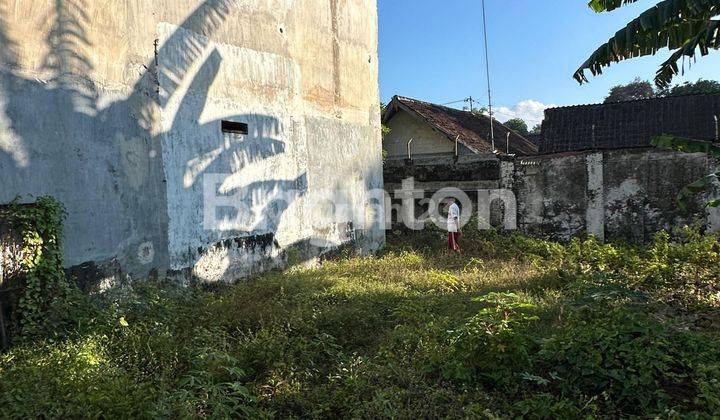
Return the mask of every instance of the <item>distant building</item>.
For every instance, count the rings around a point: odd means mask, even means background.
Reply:
[[[383,147],[389,159],[417,158],[476,155],[494,156],[490,132],[490,117],[400,96],[395,96],[388,105],[383,117],[383,123],[392,130],[383,138]],[[502,154],[533,155],[537,153],[537,147],[531,142],[495,120],[494,126],[495,150]]]
[[[581,105],[547,109],[542,127],[542,140],[539,145],[540,154],[587,150],[603,150],[649,146],[653,137],[662,134],[668,134],[704,140],[712,140],[716,138],[718,126],[717,118],[720,118],[720,94],[716,93],[645,99],[603,104]]]

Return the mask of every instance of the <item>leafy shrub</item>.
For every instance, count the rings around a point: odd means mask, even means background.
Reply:
[[[547,393],[539,393],[524,399],[518,401],[513,404],[511,409],[513,413],[524,418],[537,419],[566,418],[580,418],[583,411],[589,411],[588,406],[580,407],[570,399],[560,397]]]
[[[25,335],[39,335],[43,326],[44,318],[54,305],[61,304],[66,298],[71,289],[64,273],[62,249],[61,245],[63,222],[66,215],[64,207],[52,197],[44,196],[31,205],[22,205],[16,200],[11,203],[5,216],[12,229],[18,232],[22,236],[21,269],[24,279],[22,290],[19,300],[19,318]]]
[[[531,362],[531,353],[536,345],[525,327],[538,320],[538,316],[531,314],[536,305],[523,301],[514,293],[491,293],[472,300],[483,304],[483,308],[475,315],[468,319],[466,323],[451,334],[451,342],[455,349],[456,362],[450,365],[453,369],[444,373],[452,379],[471,380],[473,375],[478,374],[492,385],[504,387],[514,382],[513,375],[529,369]]]
[[[697,230],[686,228],[676,232],[674,239],[666,231],[656,234],[645,252],[644,270],[640,270],[640,280],[642,285],[655,291],[664,300],[687,308],[708,307],[720,307],[720,245],[715,235],[700,235]]]
[[[585,306],[570,315],[566,324],[544,342],[540,355],[544,370],[557,379],[549,382],[562,395],[577,401],[596,401],[606,411],[633,414],[659,413],[673,407],[694,408],[702,379],[696,377],[694,372],[697,365],[717,356],[717,344],[686,333],[675,331],[669,326],[656,321],[649,315],[623,306],[613,307],[601,306],[589,307]],[[687,352],[688,346],[692,347],[697,353]],[[699,348],[700,341],[706,344],[704,349]]]

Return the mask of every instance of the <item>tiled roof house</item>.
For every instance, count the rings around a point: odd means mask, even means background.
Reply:
[[[389,158],[408,158],[408,148],[410,157],[443,155],[494,154],[490,137],[490,117],[396,95],[388,105],[383,116],[383,123],[392,130],[383,138],[383,147]],[[537,153],[537,146],[519,134],[508,128],[495,119],[493,127],[495,142],[495,153],[501,153],[523,155],[532,155]]]

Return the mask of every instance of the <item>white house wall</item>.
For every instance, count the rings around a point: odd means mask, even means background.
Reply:
[[[391,131],[383,138],[383,149],[386,151],[389,158],[398,158],[407,157],[407,144],[410,139],[413,140],[410,147],[412,155],[435,154],[450,154],[454,153],[454,143],[445,136],[433,129],[425,122],[400,109],[387,124]]]

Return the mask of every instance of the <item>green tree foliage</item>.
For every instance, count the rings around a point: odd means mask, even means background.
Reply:
[[[720,82],[715,80],[708,80],[700,79],[695,82],[691,82],[687,81],[683,83],[656,89],[650,82],[636,78],[631,82],[624,85],[619,85],[612,87],[604,102],[607,103],[656,97],[667,97],[696,94],[720,93]]]
[[[655,96],[655,91],[652,84],[650,82],[641,80],[639,77],[629,83],[624,85],[617,85],[612,87],[607,97],[605,98],[604,103],[608,103],[642,99],[651,98]]]
[[[698,55],[705,56],[712,50],[720,48],[720,20],[712,19],[720,14],[720,0],[662,0],[631,21],[602,45],[579,67],[573,77],[581,83],[588,82],[584,71],[589,70],[592,75],[602,74],[602,69],[620,61],[643,56],[654,55],[663,48],[668,48],[673,52],[660,66],[656,73],[654,83],[661,88],[669,85],[674,75],[679,73],[678,61],[685,58],[692,59]],[[588,7],[597,12],[612,11],[624,5],[636,2],[638,0],[591,0]]]
[[[471,114],[477,115],[488,116],[489,114],[488,108],[483,106],[484,107],[474,107],[471,111],[468,107],[464,107],[463,110],[466,111],[473,113]]]
[[[525,135],[529,133],[527,123],[523,120],[519,118],[514,118],[509,120],[504,123],[505,126],[522,135]]]
[[[530,131],[529,133],[532,134],[541,134],[542,126],[541,122],[540,124],[536,124]]]
[[[381,124],[381,133],[383,138],[388,134],[390,133],[391,129],[387,126],[385,124]],[[387,108],[387,104],[381,102],[380,105],[381,117],[385,114]]]
[[[696,82],[687,82],[670,87],[668,87],[658,90],[656,95],[664,97],[697,94],[720,93],[720,82],[713,80],[706,80],[700,79]]]

